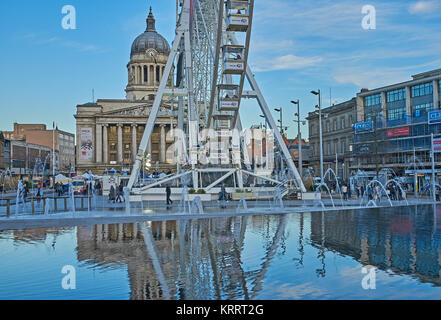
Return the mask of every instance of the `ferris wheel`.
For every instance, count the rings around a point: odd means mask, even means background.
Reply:
[[[244,160],[247,156],[243,139],[234,132],[242,131],[239,110],[243,99],[256,99],[272,132],[298,190],[302,192],[306,191],[300,176],[267,105],[248,64],[248,59],[253,19],[254,0],[180,0],[177,4],[178,18],[175,36],[172,47],[147,123],[128,185],[132,189],[139,175],[140,167],[145,154],[162,101],[177,101],[177,144],[179,151],[177,157],[188,153],[185,160],[192,168],[184,174],[192,174],[194,190],[203,185],[202,172],[222,172],[221,176],[207,186],[208,190],[231,175],[235,175],[238,188],[244,188],[243,174],[257,176],[254,172],[243,170]],[[226,167],[221,160],[219,166],[201,166],[199,160],[201,149],[210,145],[210,135],[204,137],[201,145],[201,131],[210,129],[219,137],[225,135],[230,141],[231,148],[218,147],[222,149],[228,149],[232,161]],[[176,86],[167,88],[167,81],[174,71]],[[245,91],[244,86],[247,80],[251,90]],[[178,166],[178,171],[174,179],[182,177]],[[279,182],[271,178],[262,178],[270,181]],[[223,153],[219,153],[219,158],[224,157]]]

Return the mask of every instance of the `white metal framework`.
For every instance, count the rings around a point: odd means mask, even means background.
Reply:
[[[234,134],[227,135],[232,149],[227,150],[232,159],[232,163],[213,166],[202,165],[197,161],[201,148],[210,148],[210,136],[203,136],[204,143],[201,144],[201,130],[212,129],[216,132],[230,132],[234,129],[242,130],[239,114],[239,110],[242,98],[252,98],[256,99],[276,140],[280,150],[292,175],[292,179],[298,191],[307,192],[284,141],[271,114],[268,106],[247,63],[253,18],[254,0],[180,0],[180,11],[174,42],[152,107],[127,188],[132,189],[137,181],[141,167],[160,107],[166,96],[178,101],[178,120],[175,138],[177,149],[177,156],[181,156],[183,150],[188,150],[189,156],[187,160],[189,170],[182,174],[179,163],[177,174],[148,187],[150,188],[191,174],[194,190],[209,184],[206,188],[210,189],[233,175],[237,186],[243,189],[245,175],[249,177],[255,175],[247,165],[247,170],[242,169],[243,164],[248,164],[243,138]],[[166,88],[174,64],[176,67],[176,88]],[[209,183],[202,178],[202,173],[214,173],[219,173]],[[245,80],[248,80],[252,91],[244,91]],[[278,180],[267,177],[259,177],[268,181],[278,182]]]

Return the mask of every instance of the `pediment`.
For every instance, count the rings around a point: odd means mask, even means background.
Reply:
[[[97,114],[97,116],[104,116],[125,117],[149,117],[152,106],[150,105],[139,105],[141,106],[136,106],[123,108]],[[171,116],[175,113],[172,112],[168,109],[164,107],[161,107],[158,116]]]
[[[99,116],[111,116],[126,117],[124,116],[131,117],[145,117],[149,115],[150,113],[151,106],[149,105],[139,105],[141,106],[127,107],[97,114]]]

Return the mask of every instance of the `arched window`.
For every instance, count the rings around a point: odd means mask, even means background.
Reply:
[[[144,83],[147,83],[148,81],[148,70],[147,66],[145,66],[143,67],[144,71],[143,69],[144,73]]]

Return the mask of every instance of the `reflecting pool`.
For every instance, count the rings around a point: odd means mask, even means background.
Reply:
[[[441,299],[441,207],[420,206],[415,207],[305,213],[282,215],[231,217],[208,219],[84,226],[0,232],[0,299],[238,299]],[[62,285],[65,276],[74,277],[75,289],[65,290]],[[62,273],[63,266],[74,266],[75,273]],[[366,289],[365,283],[372,285]]]

